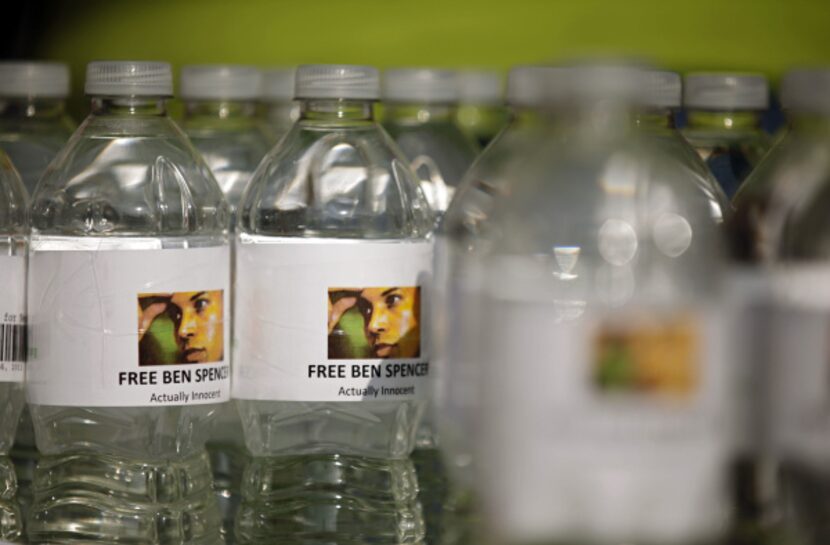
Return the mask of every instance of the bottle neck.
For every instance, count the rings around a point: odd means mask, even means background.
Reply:
[[[636,126],[641,129],[647,130],[666,131],[670,131],[675,129],[674,116],[672,110],[667,108],[657,108],[653,109],[645,109],[637,112],[634,116],[634,121]]]
[[[62,99],[30,97],[11,97],[9,98],[0,98],[0,116],[20,118],[39,119],[45,120],[50,119],[56,119],[62,117],[65,112],[65,101]]]
[[[450,104],[424,104],[392,102],[385,104],[384,115],[388,121],[409,124],[419,124],[433,122],[451,122],[456,108]]]
[[[256,102],[252,100],[190,100],[185,102],[184,117],[186,119],[237,120],[248,119],[255,117],[256,111]]]
[[[697,129],[721,131],[732,131],[737,132],[741,131],[756,130],[760,128],[761,124],[761,112],[755,111],[723,111],[689,110],[687,118],[687,127],[691,129]]]
[[[373,105],[373,100],[341,99],[302,99],[300,103],[300,121],[306,123],[328,125],[349,125],[369,123],[374,122]]]
[[[791,129],[801,132],[809,132],[830,134],[830,111],[824,112],[803,112],[793,111],[788,114],[788,124]]]
[[[167,115],[166,104],[166,98],[157,96],[153,97],[146,97],[126,96],[122,97],[100,96],[96,96],[91,98],[91,114],[95,116],[143,117],[163,117]]]
[[[631,132],[635,115],[631,103],[621,100],[610,99],[594,100],[589,99],[582,101],[578,100],[558,108],[558,126],[578,139],[582,139],[592,142],[606,141],[621,138]]]

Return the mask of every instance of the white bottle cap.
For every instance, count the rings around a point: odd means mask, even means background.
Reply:
[[[647,84],[648,88],[643,101],[643,106],[650,108],[667,109],[675,109],[680,108],[682,101],[682,84],[680,75],[675,72],[659,70],[649,70],[647,73]]]
[[[26,97],[65,98],[69,95],[70,79],[68,66],[62,63],[44,62],[28,62],[6,61],[0,63],[0,96],[11,97]]]
[[[514,107],[538,107],[549,103],[554,104],[560,102],[567,94],[567,79],[568,68],[551,66],[535,65],[513,67],[508,74],[507,87],[507,103]]]
[[[504,89],[502,76],[498,72],[483,70],[465,70],[457,72],[458,94],[459,102],[466,104],[502,104],[504,101]]]
[[[568,100],[576,102],[589,101],[615,101],[635,105],[642,104],[646,95],[648,79],[646,75],[651,68],[640,63],[624,59],[618,61],[613,59],[609,61],[593,60],[567,67],[568,78],[567,89]]]
[[[428,68],[403,68],[387,70],[383,75],[383,99],[392,102],[429,103],[454,103],[458,101],[458,92],[457,75],[454,71]]]
[[[87,69],[85,87],[85,94],[90,95],[119,96],[159,96],[168,97],[173,95],[172,69],[169,63],[149,61],[96,61],[88,64]]]
[[[295,68],[273,68],[264,70],[263,75],[263,82],[261,96],[261,100],[266,101],[289,101],[294,98],[295,88]]]
[[[768,106],[769,94],[767,81],[764,76],[757,74],[717,73],[699,73],[686,75],[685,86],[684,106],[692,109],[696,108],[710,110],[765,110]]]
[[[783,78],[781,88],[781,104],[784,109],[796,111],[818,113],[830,113],[830,68],[814,68],[812,69],[799,69],[788,72]]]
[[[255,100],[260,96],[262,81],[262,73],[255,67],[239,65],[189,65],[182,68],[180,80],[180,95],[183,100]]]
[[[375,100],[379,98],[380,87],[378,70],[370,66],[348,65],[302,65],[297,68],[295,84],[295,98],[302,99],[342,99]]]

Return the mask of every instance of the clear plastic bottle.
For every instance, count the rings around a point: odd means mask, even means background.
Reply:
[[[428,373],[428,285],[431,273],[432,247],[430,235],[433,217],[407,161],[384,130],[373,120],[372,105],[379,95],[379,74],[374,68],[348,65],[310,65],[297,68],[296,95],[301,104],[301,117],[277,147],[267,155],[244,194],[237,237],[235,327],[238,340],[234,357],[233,394],[242,417],[247,445],[254,458],[244,474],[242,505],[235,525],[239,542],[354,543],[402,544],[420,542],[425,534],[413,466],[409,459],[426,398]],[[388,372],[405,372],[390,378]]]
[[[474,430],[476,486],[482,498],[484,530],[494,543],[588,543],[600,545],[626,543],[714,543],[726,536],[728,517],[729,429],[724,428],[732,400],[729,362],[720,353],[723,330],[715,304],[719,285],[720,231],[711,218],[708,198],[647,138],[638,138],[631,122],[637,100],[645,93],[643,71],[630,67],[590,66],[569,69],[568,101],[556,110],[556,138],[543,142],[532,160],[509,163],[512,184],[494,205],[469,268],[478,288],[460,295],[480,299],[481,332],[478,339],[481,422]]]
[[[647,89],[636,113],[635,122],[645,135],[653,138],[653,144],[659,147],[662,153],[675,159],[679,168],[686,172],[688,177],[709,199],[712,219],[717,223],[723,223],[732,210],[729,200],[720,185],[714,178],[709,169],[695,150],[674,126],[674,112],[681,107],[682,88],[680,75],[670,71],[652,70],[647,73]]]
[[[830,294],[827,289],[830,272],[830,226],[826,212],[830,196],[830,69],[793,70],[784,80],[782,101],[788,112],[790,129],[764,159],[736,196],[738,218],[746,221],[747,242],[754,244],[751,263],[765,271],[772,306],[765,309],[768,316],[768,330],[752,339],[762,346],[767,366],[764,392],[771,394],[762,407],[771,409],[765,416],[772,452],[780,466],[778,477],[781,483],[783,506],[780,510],[786,529],[803,543],[818,545],[830,539],[827,510],[830,500],[828,489],[828,460],[830,444],[827,439],[826,409],[830,395],[827,380],[827,329],[830,318]]]
[[[277,142],[288,132],[292,125],[299,118],[299,106],[294,100],[294,68],[273,68],[264,70],[262,91],[260,99],[260,116],[273,145]]]
[[[481,401],[477,394],[479,353],[474,350],[480,334],[479,300],[474,297],[462,297],[460,293],[476,289],[476,280],[469,275],[468,261],[482,249],[477,245],[484,240],[494,204],[511,191],[512,180],[506,167],[514,161],[522,162],[534,157],[540,147],[554,138],[556,97],[564,88],[565,69],[556,67],[522,66],[510,70],[507,83],[507,100],[511,113],[511,120],[504,129],[479,156],[465,175],[453,201],[443,218],[436,237],[436,266],[433,359],[437,377],[433,416],[441,438],[441,452],[448,465],[450,492],[445,507],[443,544],[449,545],[475,542],[473,530],[478,518],[473,495],[476,480],[472,447],[473,430],[480,424]]]
[[[767,81],[763,76],[754,74],[714,73],[696,73],[685,76],[684,106],[687,111],[687,124],[682,133],[698,152],[722,187],[728,198],[732,198],[744,180],[761,159],[770,146],[770,137],[761,129],[761,114],[768,108],[769,94]]]
[[[0,542],[16,542],[23,538],[23,521],[17,499],[17,481],[14,467],[8,455],[13,443],[19,418],[24,405],[24,364],[26,357],[26,307],[25,292],[27,219],[26,208],[26,192],[19,175],[4,152],[0,150],[0,281],[3,288],[0,298],[0,487]]]
[[[433,210],[440,214],[446,210],[461,179],[478,153],[476,146],[465,136],[455,122],[455,114],[458,98],[456,73],[448,70],[411,68],[388,70],[383,74],[384,126],[411,162],[412,168],[421,180],[421,186]]]
[[[483,70],[460,70],[458,74],[459,104],[456,114],[456,122],[469,138],[478,143],[483,150],[507,124],[509,120],[509,111],[504,100],[503,78],[498,72]]]
[[[33,194],[36,185],[46,168],[74,131],[74,124],[65,112],[65,100],[69,95],[70,79],[68,66],[60,63],[38,62],[7,62],[0,62],[0,148],[6,151],[21,176],[29,194]]]
[[[251,176],[270,147],[269,142],[256,117],[256,102],[261,92],[262,76],[257,68],[235,65],[193,65],[182,68],[180,94],[186,105],[182,127],[213,173],[231,209],[233,225],[239,200]],[[227,543],[233,543],[233,522],[239,502],[239,492],[243,470],[248,458],[240,421],[234,405],[230,403],[224,405],[217,415],[207,448],[214,474],[214,487],[223,517],[223,535]]]
[[[168,63],[133,61],[93,62],[87,66],[86,93],[91,97],[92,111],[47,170],[32,200],[29,284],[32,347],[26,379],[27,395],[41,457],[35,474],[34,498],[27,530],[31,542],[139,543],[148,544],[219,544],[221,519],[211,487],[211,471],[204,445],[212,416],[229,395],[229,280],[228,209],[218,184],[183,132],[166,114],[165,102],[172,94],[172,72]]]

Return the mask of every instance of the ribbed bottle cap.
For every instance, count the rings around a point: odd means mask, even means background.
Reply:
[[[781,104],[784,109],[803,112],[824,113],[830,113],[830,68],[794,69],[785,75],[782,81],[781,92]]]
[[[647,90],[644,97],[643,105],[650,108],[669,109],[681,108],[682,100],[682,84],[680,75],[676,72],[657,70],[649,70],[647,73]]]
[[[69,95],[70,79],[69,70],[67,64],[47,62],[29,62],[7,61],[0,63],[0,96],[13,97],[28,97],[65,98]]]
[[[507,103],[512,106],[536,107],[550,103],[557,103],[567,96],[568,68],[538,65],[527,65],[513,67],[508,74],[507,89]]]
[[[502,76],[498,72],[483,70],[465,70],[457,72],[458,98],[459,102],[467,104],[502,104],[504,101],[504,89]]]
[[[348,65],[302,65],[297,68],[295,84],[295,97],[299,99],[342,99],[375,100],[379,98],[380,87],[378,70],[370,66]]]
[[[289,101],[294,98],[295,88],[295,68],[271,68],[263,71],[263,82],[261,96],[261,100],[268,101]]]
[[[259,97],[262,84],[262,73],[255,67],[239,65],[190,65],[182,68],[180,80],[180,95],[182,99],[211,100],[253,100]]]
[[[383,75],[383,90],[382,95],[384,100],[395,102],[444,103],[454,103],[458,101],[458,91],[457,76],[455,71],[427,68],[402,68],[386,70]]]
[[[711,110],[762,110],[768,107],[769,94],[767,80],[763,75],[754,74],[717,73],[699,73],[686,75],[685,86],[684,106],[688,108],[697,108]]]
[[[86,95],[130,96],[173,96],[172,70],[170,64],[165,62],[143,61],[98,61],[87,64],[85,91]]]
[[[567,67],[568,82],[567,87],[568,100],[573,101],[603,101],[608,100],[619,101],[632,104],[642,104],[647,88],[647,79],[646,75],[650,68],[637,63],[627,61],[591,62]]]

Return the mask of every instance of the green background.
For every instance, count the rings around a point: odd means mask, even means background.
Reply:
[[[187,63],[210,62],[251,63],[261,65],[292,65],[300,63],[366,63],[384,67],[399,65],[479,66],[505,69],[514,64],[550,61],[569,56],[601,53],[646,57],[672,69],[733,69],[762,71],[775,78],[790,66],[830,64],[830,0],[578,0],[420,1],[370,0],[265,1],[175,0],[68,0],[54,3],[48,13],[39,13],[38,31],[31,49],[37,57],[67,60],[72,66],[76,95],[81,93],[84,63],[94,59],[127,58],[169,60],[177,67]]]

